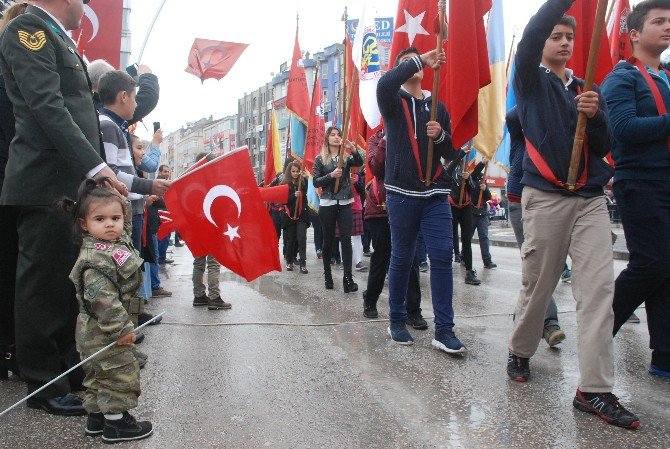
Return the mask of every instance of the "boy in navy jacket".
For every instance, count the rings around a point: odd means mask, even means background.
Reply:
[[[604,101],[596,91],[583,92],[583,81],[574,77],[566,65],[572,55],[576,25],[574,18],[564,15],[574,0],[548,0],[527,25],[517,51],[514,85],[517,96],[519,114],[526,139],[527,150],[524,156],[522,206],[525,240],[522,247],[522,287],[516,309],[515,325],[509,340],[508,374],[513,380],[524,382],[530,377],[529,358],[534,355],[543,334],[544,317],[550,298],[563,270],[565,258],[569,253],[573,261],[572,287],[577,304],[578,339],[580,378],[573,404],[579,410],[595,414],[611,424],[633,429],[639,425],[639,419],[623,407],[612,393],[614,381],[613,340],[610,330],[614,319],[612,308],[613,292],[613,259],[610,224],[604,197],[604,186],[612,176],[614,170],[601,159],[610,151],[612,138]],[[566,184],[577,120],[579,111],[587,116],[586,142],[578,173],[578,184],[571,190]]]
[[[652,352],[650,374],[670,379],[670,139],[670,116],[667,111],[670,101],[670,88],[668,82],[668,72],[661,67],[661,53],[670,46],[670,0],[646,0],[636,5],[628,17],[628,28],[633,48],[633,59],[619,63],[603,82],[603,92],[606,96],[615,142],[612,152],[616,166],[614,193],[624,229],[630,257],[628,266],[616,280],[614,302],[615,334],[641,303],[645,301]]]
[[[451,232],[444,232],[451,229],[451,212],[448,200],[449,187],[439,158],[452,159],[456,154],[452,147],[450,117],[444,105],[438,102],[437,121],[430,121],[430,110],[432,102],[431,94],[421,89],[424,67],[436,68],[445,62],[445,54],[433,51],[422,55],[414,48],[408,48],[399,53],[393,68],[380,79],[377,91],[377,99],[386,129],[387,145],[385,172],[386,204],[391,230],[391,259],[388,276],[389,282],[390,324],[388,331],[392,339],[399,344],[409,345],[414,342],[406,327],[407,315],[405,300],[419,230],[423,234],[431,264],[430,282],[435,319],[435,336],[432,346],[447,353],[460,354],[467,349],[454,334],[454,314],[452,304],[453,282],[451,262],[452,243]],[[428,187],[423,183],[430,138],[434,140],[434,156],[431,170],[432,182]]]

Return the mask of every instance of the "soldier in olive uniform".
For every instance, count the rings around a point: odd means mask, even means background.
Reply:
[[[143,260],[133,246],[126,231],[132,226],[128,220],[124,232],[124,217],[130,218],[129,208],[124,209],[124,200],[105,185],[88,179],[82,186],[75,211],[75,217],[83,233],[83,240],[79,256],[69,277],[76,287],[79,310],[76,335],[77,347],[83,360],[113,342],[119,343],[84,365],[86,390],[84,404],[88,417],[85,433],[90,436],[102,435],[104,441],[110,443],[148,437],[152,431],[151,423],[136,421],[127,411],[136,407],[140,393],[139,365],[134,345],[135,337],[134,330],[142,299],[137,294],[142,282],[141,268]]]
[[[127,192],[103,161],[98,120],[93,104],[90,84],[83,59],[78,55],[75,44],[65,31],[80,28],[85,0],[33,0],[24,14],[10,22],[0,38],[0,65],[16,120],[16,135],[11,144],[0,204],[16,207],[19,248],[15,289],[16,345],[18,365],[31,393],[78,361],[74,341],[74,331],[77,309],[74,291],[68,275],[76,259],[77,249],[71,241],[71,223],[52,203],[60,197],[75,197],[78,186],[85,177],[108,176],[119,191]],[[85,413],[80,400],[70,393],[70,382],[80,387],[81,378],[62,379],[29,400],[27,406],[62,415],[80,415]]]

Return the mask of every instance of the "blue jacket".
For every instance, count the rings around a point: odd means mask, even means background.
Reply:
[[[583,80],[574,78],[566,85],[559,77],[540,65],[545,42],[562,16],[573,4],[573,0],[547,0],[526,27],[517,51],[514,83],[519,113],[525,136],[538,151],[559,181],[566,182],[569,168],[578,114],[575,98],[583,86]],[[587,122],[586,132],[588,144],[588,161],[586,186],[571,192],[546,180],[532,161],[527,151],[524,159],[522,184],[544,190],[589,197],[604,195],[603,186],[613,177],[614,171],[602,158],[609,153],[612,145],[612,136],[606,112],[606,101],[600,96],[600,111]],[[585,157],[583,155],[579,170],[579,176],[583,173]]]
[[[420,57],[415,56],[386,73],[379,81],[377,91],[377,98],[386,131],[387,145],[385,176],[385,186],[387,191],[401,195],[422,198],[450,194],[446,175],[444,171],[432,185],[427,188],[420,178],[410,138],[410,134],[403,103],[408,106],[417,141],[422,170],[425,171],[429,138],[426,131],[427,123],[430,119],[430,111],[432,100],[429,93],[422,99],[417,99],[400,87],[424,67]],[[443,103],[438,102],[437,115],[437,122],[441,124],[443,131],[442,135],[435,140],[432,172],[433,176],[441,165],[440,158],[451,160],[457,155],[452,146],[450,117]]]
[[[638,179],[662,181],[670,181],[670,150],[667,145],[667,138],[670,134],[670,113],[660,116],[650,89],[637,67],[622,60],[607,77],[603,83],[602,89],[607,101],[609,116],[615,140],[612,152],[616,167],[615,181],[627,179]],[[670,89],[661,77],[651,74],[662,95],[665,105],[670,108]]]
[[[517,107],[513,107],[506,115],[506,123],[510,137],[511,146],[510,149],[510,170],[507,182],[507,194],[521,197],[523,189],[523,185],[521,182],[523,175],[523,160],[526,152],[525,143],[525,139],[519,116]]]

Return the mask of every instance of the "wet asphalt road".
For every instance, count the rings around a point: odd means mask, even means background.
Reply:
[[[310,274],[274,273],[248,284],[227,271],[222,277],[222,296],[234,305],[231,311],[213,311],[191,307],[191,257],[187,248],[173,248],[175,263],[164,270],[164,287],[174,292],[173,298],[150,299],[149,312],[167,311],[164,324],[148,328],[146,341],[139,348],[151,358],[142,373],[142,395],[135,415],[154,422],[156,433],[148,439],[120,446],[149,448],[365,447],[526,448],[670,448],[670,383],[647,374],[650,354],[644,309],[638,311],[643,324],[626,324],[615,341],[616,367],[616,393],[624,404],[639,415],[642,425],[636,432],[615,428],[594,417],[572,409],[571,403],[578,380],[575,308],[569,284],[560,284],[556,291],[561,323],[568,337],[557,349],[548,349],[543,341],[531,364],[533,379],[527,384],[511,383],[505,373],[506,341],[520,284],[520,262],[517,249],[491,247],[497,270],[483,270],[478,246],[474,246],[475,266],[484,282],[479,288],[463,284],[464,270],[454,265],[457,333],[471,351],[463,358],[454,358],[431,349],[433,322],[428,331],[411,331],[416,345],[404,348],[389,341],[385,322],[363,322],[361,293],[344,295],[336,268],[336,290],[324,291],[321,270],[312,250],[308,253]],[[0,448],[77,448],[102,447],[100,440],[83,436],[85,418],[54,417],[22,406],[0,420]],[[25,388],[15,380],[0,382],[0,410],[21,398]],[[380,318],[388,317],[386,290],[379,303]],[[354,324],[314,327],[283,325],[345,322]],[[429,299],[428,276],[422,275],[423,294]],[[433,316],[429,300],[424,302],[424,316]],[[363,290],[366,274],[354,274]],[[616,274],[626,265],[615,262]]]

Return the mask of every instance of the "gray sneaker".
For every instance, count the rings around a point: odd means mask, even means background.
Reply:
[[[550,347],[554,347],[562,342],[566,337],[565,333],[560,328],[558,325],[549,325],[544,328],[543,337],[549,346]]]

